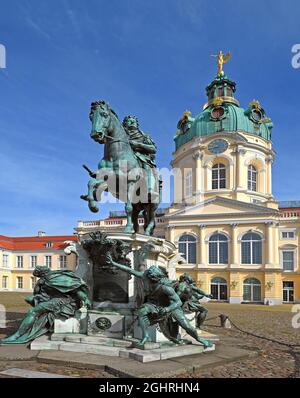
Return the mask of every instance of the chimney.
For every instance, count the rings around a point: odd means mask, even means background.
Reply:
[[[46,236],[46,233],[43,231],[38,231],[38,237],[42,237]]]

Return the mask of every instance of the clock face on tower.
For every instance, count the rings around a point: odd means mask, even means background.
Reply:
[[[220,139],[216,139],[209,143],[208,148],[209,152],[213,153],[214,154],[218,154],[222,153],[226,151],[228,147],[228,143],[226,140]]]

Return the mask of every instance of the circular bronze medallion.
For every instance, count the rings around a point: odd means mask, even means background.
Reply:
[[[104,317],[100,317],[95,320],[95,324],[98,329],[103,330],[109,329],[112,325],[110,320],[108,318]]]

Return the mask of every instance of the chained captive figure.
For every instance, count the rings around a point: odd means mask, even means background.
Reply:
[[[183,304],[182,307],[185,312],[190,313],[195,312],[196,327],[200,329],[207,316],[208,310],[203,306],[198,301],[204,297],[212,298],[212,295],[206,293],[202,290],[196,286],[195,280],[187,273],[183,273],[180,277],[178,282],[175,287],[175,291],[179,296]]]
[[[109,253],[107,256],[107,263],[135,276],[143,280],[145,292],[146,302],[139,307],[137,311],[138,315],[139,325],[142,331],[142,339],[139,346],[143,346],[146,342],[151,340],[148,330],[149,326],[158,323],[164,335],[170,340],[176,344],[183,344],[183,339],[179,340],[177,335],[178,327],[171,327],[172,323],[181,326],[189,335],[195,339],[206,348],[214,345],[210,341],[199,337],[196,329],[191,325],[186,317],[182,308],[182,302],[172,286],[174,282],[168,279],[165,273],[156,266],[152,266],[148,269],[144,271],[138,271],[114,261]]]

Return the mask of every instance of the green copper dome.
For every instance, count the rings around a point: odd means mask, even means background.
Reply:
[[[250,103],[248,108],[244,109],[239,106],[239,102],[235,99],[233,95],[235,91],[235,83],[229,80],[225,74],[221,75],[217,75],[213,82],[206,88],[208,97],[208,101],[204,106],[204,110],[194,118],[191,116],[190,112],[185,112],[182,118],[178,123],[178,130],[175,139],[176,150],[195,137],[203,137],[224,132],[229,132],[243,131],[263,138],[267,140],[271,140],[271,133],[273,125],[270,119],[265,117],[265,113],[258,101],[254,100]]]

